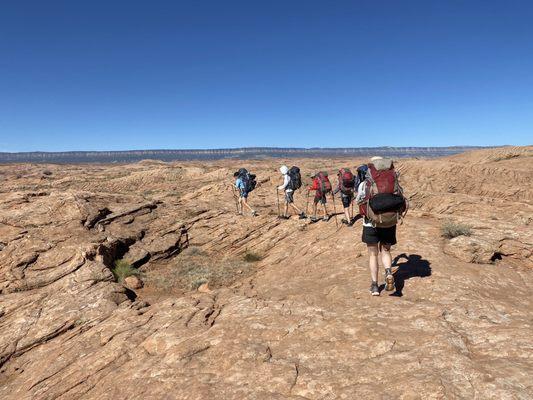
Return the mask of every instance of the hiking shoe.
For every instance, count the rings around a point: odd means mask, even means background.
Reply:
[[[255,210],[251,212],[251,214],[253,217],[257,216],[257,212]]]
[[[385,290],[388,291],[393,291],[395,288],[394,275],[393,277],[391,269],[385,269],[385,283],[386,281]]]
[[[305,213],[303,212],[299,215],[299,219],[306,219],[307,217]]]
[[[287,220],[291,217],[284,215],[279,215],[278,217],[279,219],[283,219]]]
[[[320,220],[316,217],[310,217],[310,221],[311,223],[315,223],[319,221]]]
[[[378,296],[380,295],[379,288],[377,282],[372,282],[370,289],[370,292],[372,296]]]
[[[350,223],[348,222],[349,221],[343,218],[341,221],[341,223],[345,224],[346,225],[350,225]]]
[[[322,220],[326,222],[329,221],[330,217],[331,216],[327,215],[323,217]]]

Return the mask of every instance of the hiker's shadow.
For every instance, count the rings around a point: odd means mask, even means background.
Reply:
[[[430,276],[432,272],[430,262],[424,259],[419,254],[413,254],[407,255],[403,253],[394,258],[392,265],[398,267],[394,275],[395,279],[395,292],[390,295],[402,297],[403,293],[403,290],[406,280],[413,277],[425,277]],[[406,260],[400,263],[398,263],[402,260]]]

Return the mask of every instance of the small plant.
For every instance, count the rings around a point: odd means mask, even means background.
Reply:
[[[43,175],[48,176],[52,175],[52,172],[49,170],[44,170],[43,173]]]
[[[262,256],[261,256],[258,254],[248,251],[246,251],[245,256],[244,254],[243,260],[247,262],[257,262],[262,260]]]
[[[460,236],[470,236],[472,232],[471,233],[471,228],[467,225],[450,221],[446,221],[441,227],[441,235],[447,239],[451,239]]]
[[[120,260],[115,260],[113,268],[111,270],[117,282],[123,282],[126,277],[139,274],[139,272],[126,261],[122,259],[118,259]]]

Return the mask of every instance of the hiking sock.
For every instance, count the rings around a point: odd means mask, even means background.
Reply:
[[[370,288],[370,292],[372,296],[378,296],[380,295],[379,291],[379,287],[377,283],[378,282],[372,281]]]
[[[394,290],[395,286],[394,277],[392,274],[391,268],[386,268],[385,271],[385,279],[386,285],[385,289],[388,291],[390,291]]]

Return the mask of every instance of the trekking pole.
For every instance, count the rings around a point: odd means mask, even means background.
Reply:
[[[279,197],[279,192],[277,186],[276,188],[277,200],[278,216],[281,216],[280,206]]]
[[[237,214],[239,214],[239,209],[238,198],[235,192],[235,188],[232,186],[231,185],[232,190],[232,194],[234,198],[236,206]]]
[[[336,210],[335,201],[335,197],[333,193],[332,194],[332,199],[334,211],[335,220],[336,224],[337,229],[338,227],[338,223]]]

